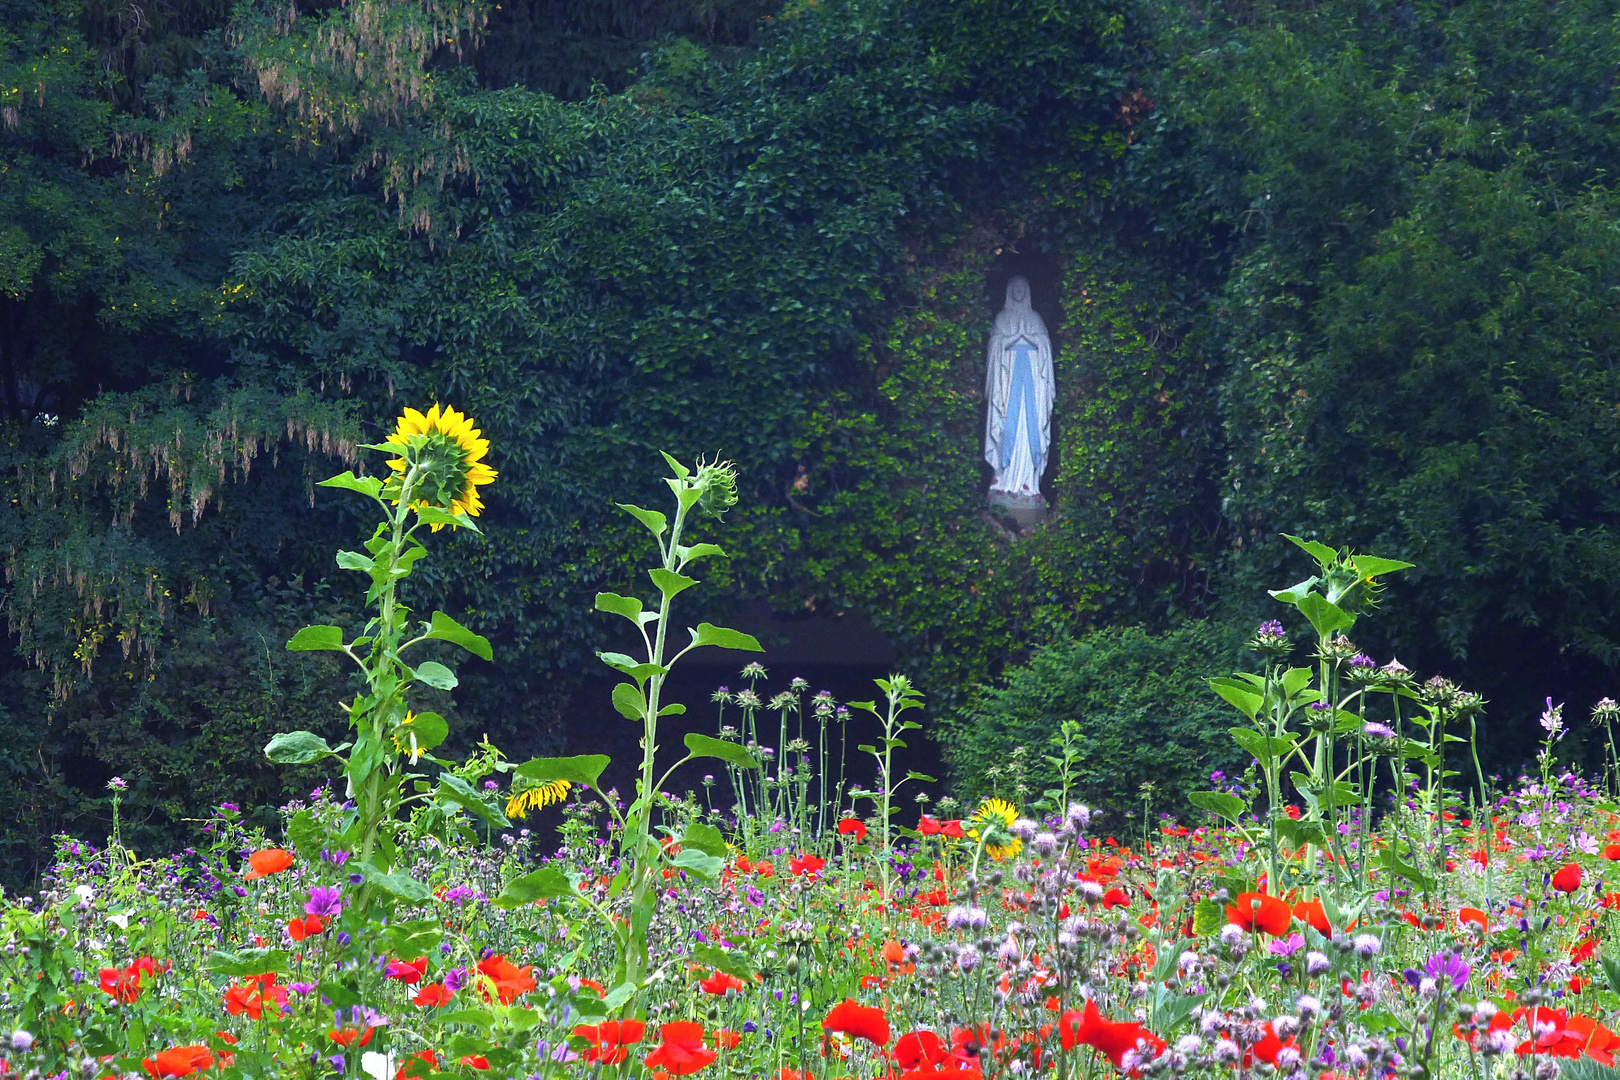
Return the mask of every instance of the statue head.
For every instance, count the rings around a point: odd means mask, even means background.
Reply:
[[[1028,280],[1021,275],[1015,275],[1009,280],[1006,290],[1006,302],[1008,306],[1027,306],[1030,301],[1030,292]]]

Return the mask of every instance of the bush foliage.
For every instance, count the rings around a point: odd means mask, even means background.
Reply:
[[[1187,813],[1187,794],[1209,788],[1211,771],[1239,772],[1247,762],[1227,734],[1233,719],[1230,707],[1209,692],[1206,679],[1226,675],[1238,662],[1243,635],[1228,627],[1205,621],[1188,621],[1158,634],[1136,626],[1101,629],[1039,647],[1025,664],[1010,669],[1001,685],[980,687],[945,741],[947,759],[958,775],[975,778],[972,795],[1008,792],[1021,783],[1032,798],[1060,785],[1060,725],[1074,721],[1071,797],[1103,810],[1117,828],[1135,811],[1139,824],[1146,784],[1152,808]]]

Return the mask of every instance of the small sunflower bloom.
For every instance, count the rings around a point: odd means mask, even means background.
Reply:
[[[401,482],[412,467],[417,470],[412,503],[417,508],[431,506],[477,518],[484,507],[477,487],[493,483],[499,474],[483,461],[491,445],[469,417],[450,406],[433,405],[426,413],[406,407],[388,441],[406,449],[403,455],[386,462],[395,475],[395,482]],[[430,527],[436,532],[445,526],[437,522]]]
[[[1016,857],[1022,849],[1022,840],[1010,831],[1018,819],[1017,809],[1004,799],[988,798],[983,801],[973,815],[971,822],[975,827],[968,832],[968,836],[975,840],[979,839],[981,829],[986,831],[984,851],[995,861],[1002,861]]]

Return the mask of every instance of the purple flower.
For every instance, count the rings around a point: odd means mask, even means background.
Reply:
[[[458,992],[468,984],[469,973],[466,969],[454,968],[446,973],[443,980],[446,989],[453,993]]]
[[[309,899],[304,906],[305,914],[327,918],[335,918],[342,914],[342,894],[340,888],[327,886],[316,886],[310,890]]]
[[[1256,632],[1257,636],[1274,637],[1286,637],[1286,631],[1282,624],[1276,620],[1269,620],[1259,625]]]
[[[315,984],[300,981],[289,984],[288,989],[293,993],[303,996],[313,993],[317,988]]]
[[[1471,967],[1458,956],[1449,952],[1443,952],[1430,957],[1424,966],[1423,972],[1438,983],[1444,979],[1449,979],[1454,990],[1460,990],[1467,981],[1471,973]]]
[[[387,1018],[366,1006],[356,1005],[347,1010],[334,1010],[334,1026],[341,1028],[347,1026],[359,1028],[379,1028],[387,1026],[389,1022]]]
[[[1368,737],[1384,739],[1393,739],[1396,734],[1393,729],[1386,725],[1378,722],[1366,722],[1363,729],[1363,734]]]
[[[1299,933],[1291,933],[1288,938],[1274,941],[1268,945],[1268,952],[1273,955],[1284,957],[1292,956],[1305,946],[1305,941]]]

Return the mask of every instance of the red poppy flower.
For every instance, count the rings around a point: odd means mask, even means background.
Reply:
[[[1573,1017],[1567,1023],[1567,1028],[1580,1034],[1584,1032],[1588,1036],[1584,1049],[1586,1056],[1604,1065],[1614,1066],[1616,1052],[1620,1050],[1620,1036],[1597,1021],[1586,1017]]]
[[[1533,1009],[1520,1008],[1513,1013],[1515,1021],[1523,1021],[1532,1034],[1532,1039],[1522,1042],[1516,1049],[1517,1054],[1542,1054],[1557,1057],[1578,1058],[1591,1039],[1592,1029],[1573,1027],[1566,1010],[1537,1007]]]
[[[1607,843],[1603,851],[1603,858],[1610,860],[1620,860],[1620,843]]]
[[[1124,890],[1117,886],[1108,890],[1104,895],[1101,902],[1106,911],[1117,907],[1128,906],[1130,902]]]
[[[536,982],[530,974],[533,965],[519,967],[512,964],[502,955],[494,955],[477,964],[477,970],[491,980],[502,1005],[511,1005],[517,997],[536,988]]]
[[[322,933],[325,928],[325,923],[319,915],[309,915],[302,918],[295,917],[288,922],[287,927],[288,933],[295,942],[301,942],[312,936]]]
[[[703,1045],[703,1027],[699,1023],[687,1021],[675,1021],[662,1024],[660,1028],[661,1043],[643,1060],[648,1069],[660,1069],[673,1076],[683,1076],[696,1073],[716,1060],[717,1054]]]
[[[143,1059],[142,1066],[153,1080],[174,1077],[186,1077],[209,1068],[214,1064],[213,1053],[204,1045],[187,1045],[175,1047],[159,1052],[155,1057]]]
[[[745,987],[743,981],[735,976],[725,972],[715,970],[709,978],[700,981],[699,986],[706,993],[717,996],[723,996],[732,991],[741,994]]]
[[[471,1054],[462,1056],[459,1060],[459,1064],[478,1070],[486,1070],[490,1068],[490,1064],[487,1058],[482,1055],[474,1055]]]
[[[440,1062],[433,1050],[423,1050],[408,1056],[396,1070],[394,1080],[415,1080],[439,1069]]]
[[[1234,903],[1227,906],[1225,912],[1228,921],[1247,931],[1259,931],[1273,937],[1279,937],[1289,933],[1294,913],[1286,901],[1261,893],[1245,892],[1239,894]]]
[[[735,1049],[741,1041],[741,1033],[724,1028],[720,1028],[708,1034],[706,1041],[715,1048]]]
[[[762,860],[755,864],[754,871],[756,875],[767,878],[774,876],[775,869],[773,864],[767,860]]]
[[[120,1004],[133,1003],[140,995],[142,988],[141,978],[142,970],[137,965],[133,964],[126,968],[102,968],[99,972],[99,988]]]
[[[942,831],[941,821],[926,814],[920,814],[917,830],[923,836],[939,835]]]
[[[886,1045],[890,1037],[889,1023],[883,1009],[861,1005],[849,997],[832,1008],[822,1022],[823,1031],[845,1033],[854,1038],[860,1038],[880,1047]]]
[[[825,866],[825,860],[815,855],[806,853],[795,857],[790,860],[790,871],[797,876],[816,876]]]
[[[1487,1030],[1492,1031],[1506,1030],[1512,1027],[1515,1021],[1512,1014],[1505,1011],[1498,1011],[1490,1020]],[[1459,1025],[1453,1024],[1454,1035],[1466,1043],[1473,1049],[1478,1049],[1479,1032],[1477,1030],[1464,1033]]]
[[[962,840],[966,836],[961,819],[943,821],[941,828],[941,835],[947,838]]]
[[[1551,881],[1552,888],[1559,892],[1567,894],[1572,893],[1580,887],[1582,879],[1581,867],[1574,863],[1568,863],[1553,874]]]
[[[435,982],[423,986],[411,1000],[413,1004],[422,1007],[429,1007],[438,1008],[448,1004],[454,998],[454,993],[447,988],[444,984]]]
[[[279,1016],[284,1009],[288,994],[287,989],[276,984],[276,976],[273,972],[247,978],[242,984],[228,988],[224,993],[223,1002],[228,1013],[232,1015],[246,1014],[254,1021],[261,1020],[266,1005],[275,1006],[271,1014]]]
[[[1458,910],[1458,926],[1463,926],[1471,924],[1478,926],[1480,930],[1488,932],[1488,919],[1485,912],[1477,908],[1464,906]]]
[[[949,1058],[950,1053],[943,1040],[937,1033],[927,1030],[917,1030],[902,1036],[898,1039],[891,1053],[895,1061],[902,1069],[911,1070],[935,1066]]]
[[[290,853],[281,848],[269,848],[256,851],[249,856],[248,860],[250,868],[244,876],[244,880],[253,880],[281,872],[292,866],[294,860]]]
[[[641,1042],[645,1033],[645,1025],[643,1021],[631,1019],[620,1021],[606,1021],[600,1024],[575,1026],[573,1035],[589,1040],[591,1045],[584,1048],[582,1055],[587,1062],[597,1062],[608,1065],[617,1065],[626,1060],[628,1046]]]
[[[394,960],[389,962],[385,970],[385,977],[409,985],[414,985],[423,978],[428,963],[426,957],[420,957],[413,961]]]
[[[865,840],[868,831],[866,825],[857,818],[847,817],[840,820],[836,831],[841,835],[853,835],[857,843]]]
[[[1292,1037],[1285,1041],[1276,1035],[1271,1022],[1267,1021],[1262,1027],[1263,1038],[1253,1045],[1249,1052],[1253,1059],[1257,1059],[1275,1067],[1279,1053],[1286,1048],[1296,1048],[1296,1040]]]
[[[329,1031],[328,1038],[333,1042],[346,1048],[363,1047],[368,1046],[375,1034],[375,1028],[368,1024],[347,1026]]]
[[[1091,1046],[1104,1054],[1117,1068],[1121,1067],[1124,1054],[1135,1049],[1144,1041],[1154,1056],[1165,1049],[1165,1042],[1135,1022],[1116,1022],[1103,1017],[1092,1000],[1087,1000],[1084,1011],[1078,1013],[1071,1010],[1059,1019],[1060,1042],[1066,1051],[1081,1045]]]
[[[1330,936],[1332,931],[1322,903],[1319,898],[1295,904],[1293,908],[1293,913],[1296,918],[1310,926],[1324,936]]]

